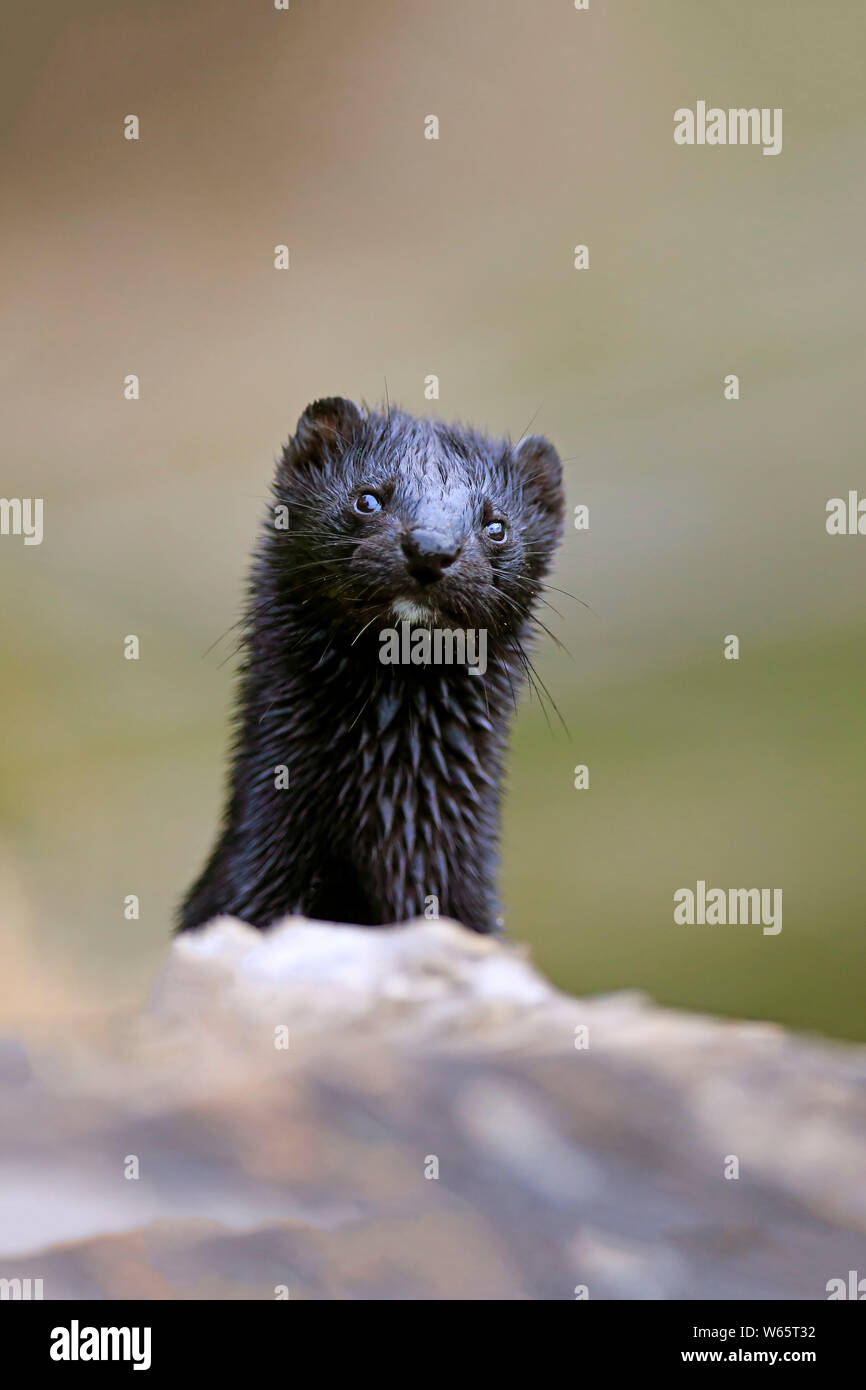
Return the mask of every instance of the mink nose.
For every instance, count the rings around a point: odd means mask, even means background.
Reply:
[[[416,528],[402,536],[401,543],[406,559],[406,566],[409,573],[420,584],[433,584],[440,579],[444,570],[450,566],[458,557],[461,547],[454,539],[439,531]]]

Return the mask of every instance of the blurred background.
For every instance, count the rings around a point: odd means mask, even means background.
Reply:
[[[826,500],[866,486],[861,447],[864,388],[864,18],[859,6],[787,1],[594,0],[584,13],[567,0],[293,1],[288,13],[246,0],[83,0],[73,8],[52,0],[8,18],[2,101],[5,452],[2,495],[45,498],[44,544],[2,537],[0,1020],[54,1017],[142,1000],[168,940],[175,905],[209,849],[220,805],[233,683],[232,633],[204,654],[236,619],[275,456],[307,401],[326,393],[393,402],[517,437],[529,426],[553,439],[566,463],[570,507],[590,507],[590,531],[568,530],[553,583],[583,601],[552,593],[545,619],[570,653],[540,642],[537,663],[570,732],[526,698],[515,733],[505,831],[503,884],[510,930],[560,986],[576,993],[640,987],[665,1004],[780,1022],[838,1037],[863,1038],[866,539],[825,534]],[[703,99],[710,105],[784,108],[783,149],[675,147],[672,112]],[[784,928],[673,926],[673,891],[702,879],[715,886],[783,888]],[[291,271],[273,269],[275,244],[291,247]],[[140,636],[141,660],[123,660],[123,637]],[[126,374],[140,375],[141,400],[123,400]],[[740,375],[740,401],[723,399],[726,374]],[[575,764],[590,766],[590,790],[573,789]],[[590,246],[590,269],[573,270],[575,244]],[[123,919],[128,893],[141,896],[141,920]],[[740,661],[722,659],[728,633],[740,636]],[[140,142],[122,138],[128,113],[141,120]],[[439,142],[423,139],[427,114],[440,118]],[[424,401],[426,375],[439,376],[440,400]]]

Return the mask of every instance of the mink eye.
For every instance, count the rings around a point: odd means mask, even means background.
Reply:
[[[381,510],[382,504],[380,498],[375,494],[371,492],[365,492],[356,498],[354,504],[354,510],[359,513],[368,514]]]
[[[500,520],[492,520],[486,524],[484,528],[485,534],[489,540],[495,544],[504,544],[508,537],[508,530],[506,524]]]

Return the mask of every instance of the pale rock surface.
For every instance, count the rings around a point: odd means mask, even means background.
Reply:
[[[290,920],[266,934],[225,918],[173,941],[145,1013],[50,1045],[0,1044],[0,1278],[43,1278],[45,1298],[271,1298],[284,1285],[293,1299],[573,1299],[580,1285],[594,1298],[825,1298],[827,1280],[866,1270],[864,1154],[866,1050],[799,1038],[771,1025],[731,1023],[659,1009],[635,994],[573,1000],[552,988],[519,950],[439,921],[375,930]],[[724,1177],[734,1157],[740,1178]]]

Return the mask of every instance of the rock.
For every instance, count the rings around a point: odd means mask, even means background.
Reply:
[[[263,935],[231,919],[174,940],[144,1014],[53,1045],[0,1046],[0,1107],[6,1121],[0,1145],[0,1279],[42,1279],[45,1298],[274,1298],[281,1287],[293,1298],[472,1299],[572,1299],[585,1287],[590,1298],[825,1298],[827,1281],[866,1267],[866,1193],[862,1184],[866,1050],[801,1039],[771,1025],[733,1023],[660,1009],[633,993],[579,1001],[554,990],[517,948],[476,936],[447,921],[376,930],[291,920]]]

